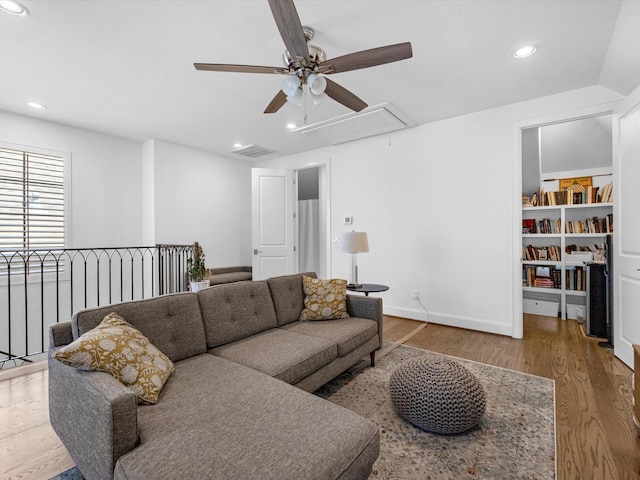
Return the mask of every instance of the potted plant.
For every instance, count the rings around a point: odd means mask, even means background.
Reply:
[[[190,282],[190,288],[193,293],[209,286],[209,281],[205,279],[206,268],[205,265],[205,255],[199,243],[195,241],[193,251],[193,256],[187,260],[187,270]]]

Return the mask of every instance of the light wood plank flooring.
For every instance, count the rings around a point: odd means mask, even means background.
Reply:
[[[391,341],[405,340],[408,345],[554,379],[556,384],[558,479],[563,480],[575,479],[604,480],[640,479],[640,443],[631,419],[632,411],[631,370],[614,357],[612,353],[599,347],[596,340],[584,336],[576,322],[547,317],[525,316],[523,340],[430,324],[411,337],[406,339],[422,322],[385,316],[384,331],[385,339]],[[45,480],[69,468],[74,464],[48,423],[47,371],[20,366],[28,373],[17,375],[0,371],[0,479]]]

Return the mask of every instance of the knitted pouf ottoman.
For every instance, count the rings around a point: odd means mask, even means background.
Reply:
[[[441,434],[454,434],[464,432],[477,425],[484,414],[486,403],[484,388],[470,371],[457,362],[440,356],[425,355],[405,362],[395,369],[390,378],[390,392],[392,401],[399,415],[414,425],[426,431]]]

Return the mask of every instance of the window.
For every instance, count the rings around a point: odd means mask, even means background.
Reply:
[[[0,147],[0,275],[6,275],[10,264],[11,273],[38,273],[42,271],[51,271],[56,269],[58,255],[49,253],[50,250],[58,250],[64,248],[65,231],[65,196],[64,179],[65,161],[64,157],[36,151]]]

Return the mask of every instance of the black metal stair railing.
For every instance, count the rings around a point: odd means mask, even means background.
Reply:
[[[185,291],[188,287],[186,268],[188,258],[192,255],[194,245],[171,245],[164,244],[148,247],[94,248],[38,250],[0,250],[0,370],[6,364],[15,365],[37,359],[47,351],[49,325],[70,319],[73,312],[79,309]]]

